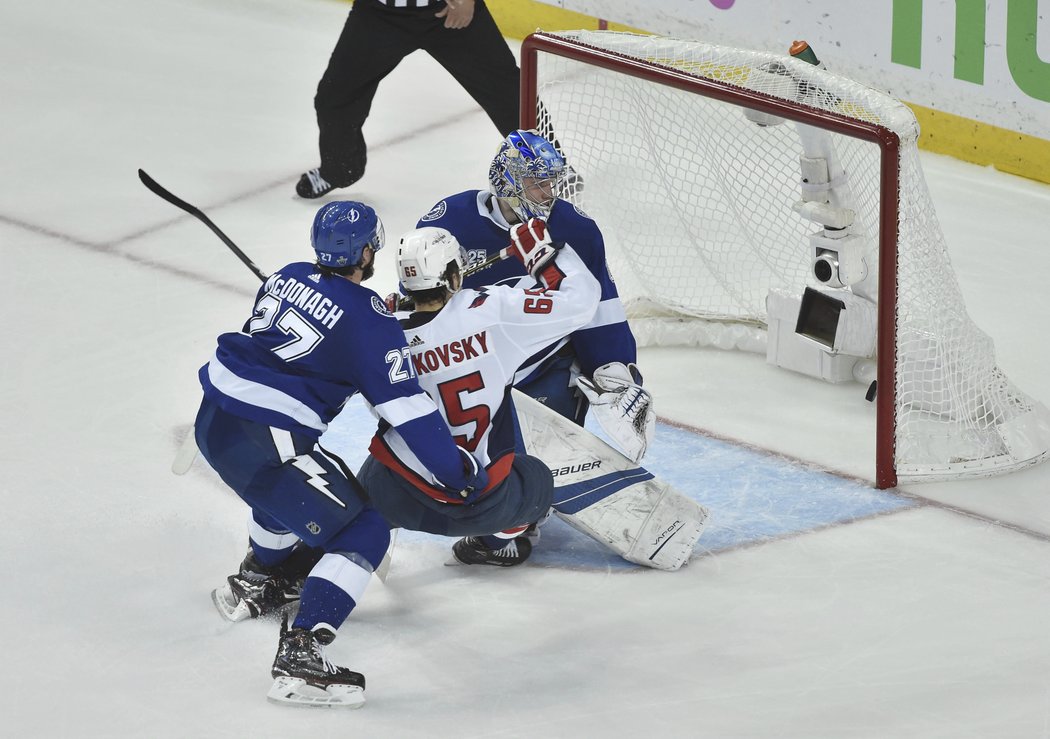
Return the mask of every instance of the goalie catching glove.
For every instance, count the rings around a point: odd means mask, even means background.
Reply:
[[[552,261],[557,253],[557,247],[552,243],[545,222],[538,218],[532,218],[526,222],[513,226],[510,231],[511,243],[506,249],[508,256],[513,257],[521,261],[527,272],[537,280],[544,267]]]
[[[596,418],[601,427],[629,459],[636,463],[643,458],[654,434],[656,418],[651,394],[641,386],[641,375],[636,366],[613,362],[597,368],[591,378],[577,377],[576,384],[589,402]]]

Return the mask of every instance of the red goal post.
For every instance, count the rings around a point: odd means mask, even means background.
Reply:
[[[688,40],[599,31],[531,34],[522,44],[521,123],[555,139],[586,186],[582,191],[563,194],[596,218],[606,237],[610,261],[636,334],[645,321],[697,322],[720,330],[734,323],[766,333],[763,344],[780,323],[766,310],[786,291],[815,288],[833,296],[872,302],[876,319],[871,354],[877,377],[875,482],[881,488],[896,486],[898,478],[939,479],[1004,472],[1046,459],[1050,438],[1046,409],[1013,387],[995,365],[991,342],[967,317],[917,159],[918,126],[908,107],[889,96],[789,56],[727,48]],[[854,235],[866,260],[860,281],[830,289],[815,278],[808,244],[833,243],[812,234],[814,227],[831,236]],[[640,202],[617,199],[616,177],[624,172],[642,184]],[[827,160],[828,180],[814,193],[804,167]],[[759,265],[752,274],[738,275],[725,256],[743,252]],[[831,223],[820,203],[829,202],[850,217],[848,225]],[[653,224],[677,223],[678,230],[651,235]]]

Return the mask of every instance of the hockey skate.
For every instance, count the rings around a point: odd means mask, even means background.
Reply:
[[[235,622],[279,612],[287,607],[298,603],[303,582],[310,571],[323,554],[321,550],[299,545],[286,561],[277,566],[268,568],[260,565],[251,550],[242,562],[238,573],[229,576],[225,584],[212,592],[212,599],[220,614],[229,621]]]
[[[480,537],[467,537],[459,540],[452,546],[453,558],[447,564],[451,565],[462,564],[472,565],[476,564],[509,567],[520,564],[527,560],[532,550],[532,542],[527,533],[510,540],[500,549],[491,549],[485,546]]]
[[[279,644],[271,672],[274,682],[266,697],[272,702],[306,706],[358,708],[365,703],[365,679],[362,674],[331,664],[324,653],[324,648],[334,640],[335,635],[332,631],[322,628],[315,631],[299,628],[288,628],[288,620],[286,615],[282,623]]]

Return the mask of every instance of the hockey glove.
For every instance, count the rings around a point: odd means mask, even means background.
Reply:
[[[509,255],[521,261],[530,275],[537,279],[545,266],[556,256],[557,248],[552,244],[545,222],[541,219],[533,218],[528,221],[512,227],[510,231],[511,243],[507,248]]]
[[[461,447],[457,447],[463,457],[464,473],[467,480],[466,486],[457,493],[464,503],[469,504],[476,502],[487,487],[489,482],[487,470],[479,464],[475,457],[468,451]]]
[[[594,371],[592,378],[578,377],[576,383],[589,402],[600,425],[627,457],[636,463],[641,460],[653,438],[656,418],[651,394],[641,387],[641,376],[634,364],[626,365],[614,362],[603,365]]]
[[[401,311],[410,311],[414,310],[414,301],[409,297],[402,295],[397,292],[392,292],[385,297],[384,302],[388,311],[394,313]]]

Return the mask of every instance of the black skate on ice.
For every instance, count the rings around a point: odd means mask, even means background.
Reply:
[[[274,567],[264,567],[256,559],[250,550],[242,562],[238,573],[228,577],[226,584],[212,592],[212,599],[219,612],[228,620],[235,622],[276,613],[287,607],[298,603],[303,582],[310,571],[324,553],[320,550],[299,544],[286,561]]]
[[[477,537],[468,537],[461,539],[454,544],[452,548],[454,560],[450,560],[448,564],[463,564],[472,565],[476,564],[509,567],[520,564],[527,560],[532,550],[532,542],[526,534],[509,540],[501,549],[490,549]]]
[[[338,707],[357,708],[365,703],[365,679],[362,674],[331,664],[324,654],[324,648],[334,640],[336,634],[324,628],[315,631],[299,628],[288,628],[288,620],[286,615],[281,628],[280,640],[271,673],[275,680],[267,696],[271,702],[324,707]]]

